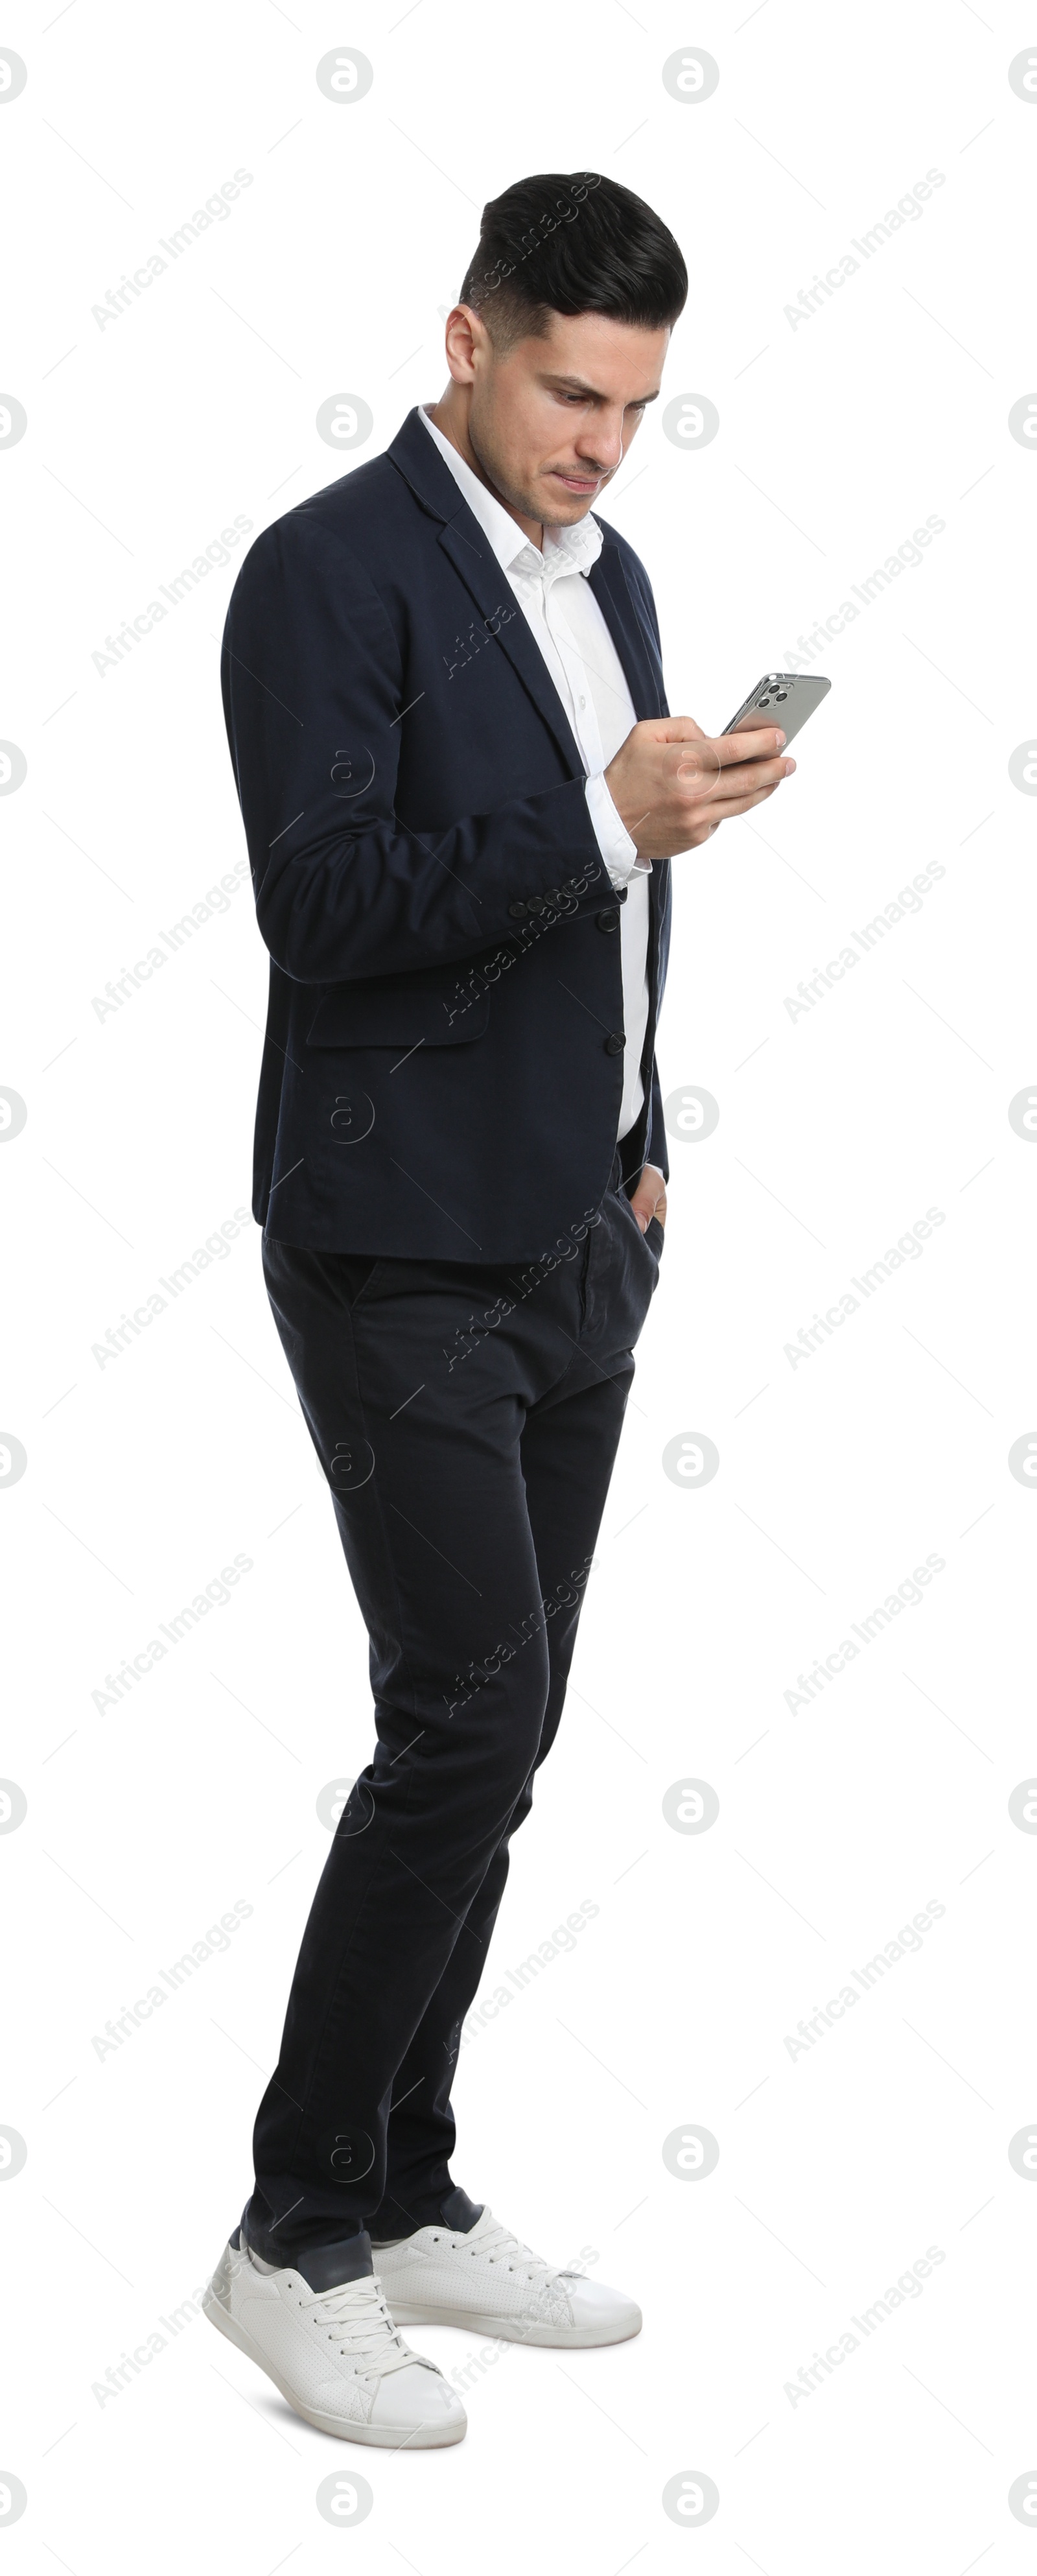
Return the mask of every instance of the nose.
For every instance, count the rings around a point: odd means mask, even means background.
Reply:
[[[593,425],[578,436],[575,442],[581,464],[590,472],[606,473],[615,470],[623,455],[622,418],[621,413],[610,427],[599,417]]]

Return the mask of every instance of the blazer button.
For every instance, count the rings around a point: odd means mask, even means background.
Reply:
[[[508,917],[518,921],[526,917],[527,905],[520,901],[511,904],[508,908]]]
[[[545,908],[545,898],[541,896],[535,896],[529,899],[526,909],[529,913],[537,914]]]
[[[611,1032],[605,1042],[605,1051],[614,1056],[620,1054],[624,1050],[626,1042],[624,1032]]]
[[[601,911],[596,916],[596,926],[601,933],[614,933],[619,926],[619,912],[618,908]]]

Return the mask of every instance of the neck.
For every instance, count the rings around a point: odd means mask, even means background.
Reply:
[[[425,407],[432,422],[456,449],[484,488],[489,490],[533,544],[542,552],[544,537],[543,524],[520,511],[493,484],[472,447],[468,430],[469,400],[465,389],[454,384],[452,380],[446,392],[436,404]]]

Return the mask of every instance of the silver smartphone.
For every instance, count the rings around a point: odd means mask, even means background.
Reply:
[[[830,679],[817,675],[770,672],[761,679],[724,730],[726,734],[762,727],[764,714],[784,731],[787,746],[802,728],[831,687]]]

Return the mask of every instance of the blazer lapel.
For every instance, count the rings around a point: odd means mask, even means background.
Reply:
[[[589,571],[589,583],[604,616],[625,675],[638,722],[661,714],[659,687],[618,547],[603,529],[603,549]]]
[[[553,735],[572,777],[586,775],[584,763],[563,705],[535,639],[505,574],[466,502],[453,485],[458,504],[457,515],[441,527],[438,540],[466,586],[486,626],[508,658]]]

